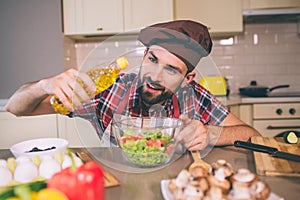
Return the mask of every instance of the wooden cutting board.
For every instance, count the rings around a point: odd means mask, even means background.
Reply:
[[[300,178],[300,162],[289,161],[287,160],[278,158],[274,158],[268,154],[264,153],[257,152],[253,152],[255,161],[256,169],[257,174],[261,175],[270,176],[299,176]],[[254,143],[268,146],[277,148],[278,150],[291,153],[300,155],[300,148],[299,144],[289,144],[284,142],[283,138],[264,137],[260,137],[256,136],[258,137],[252,137],[250,142]]]
[[[105,170],[104,171],[104,177],[105,183],[105,187],[111,187],[120,185],[120,182],[118,181],[114,175],[109,172]],[[80,152],[76,152],[76,155],[82,160],[84,161],[82,162],[87,162],[92,160],[92,158],[86,153],[82,151]]]

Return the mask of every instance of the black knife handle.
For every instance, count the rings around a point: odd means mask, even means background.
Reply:
[[[234,144],[235,147],[239,147],[244,148],[251,150],[252,150],[265,153],[272,154],[277,151],[279,150],[276,148],[271,147],[262,145],[256,144],[249,142],[239,141],[235,141]]]

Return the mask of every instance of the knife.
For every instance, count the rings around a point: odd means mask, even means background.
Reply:
[[[280,151],[276,148],[263,145],[256,144],[249,142],[239,141],[235,141],[234,144],[235,147],[245,148],[251,150],[259,152],[266,153],[272,156],[272,157],[284,159],[293,161],[300,162],[300,155],[294,154],[289,153]]]

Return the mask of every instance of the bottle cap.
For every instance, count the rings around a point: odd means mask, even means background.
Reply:
[[[119,57],[116,61],[116,62],[120,68],[121,69],[125,69],[128,65],[129,64],[127,59],[125,58],[127,57],[121,56],[123,57]]]

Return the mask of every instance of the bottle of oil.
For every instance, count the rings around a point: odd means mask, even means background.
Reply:
[[[121,70],[125,69],[128,65],[128,63],[127,59],[123,56],[121,57],[120,57],[114,62],[104,68],[96,68],[98,67],[93,68],[86,72],[89,77],[93,80],[96,86],[96,93],[103,91],[112,85],[116,80]],[[60,102],[60,101],[56,95],[53,95],[50,100],[50,102],[55,111],[60,114],[67,114],[71,112]],[[79,84],[85,89],[88,95],[92,98],[95,94],[95,93],[88,90],[87,91],[87,87],[79,78],[78,80]],[[71,105],[73,105],[71,101]]]

